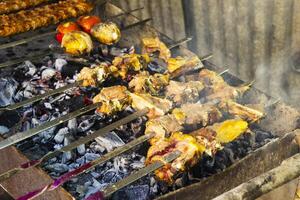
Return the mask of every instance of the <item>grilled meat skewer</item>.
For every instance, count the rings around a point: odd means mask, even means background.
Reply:
[[[73,17],[77,17],[86,13],[90,12],[93,8],[92,4],[89,3],[85,0],[65,0],[60,2],[47,5],[29,10],[23,10],[16,13],[5,15],[0,15],[0,36],[4,37],[27,31],[36,29],[40,27],[47,26],[51,24],[55,24],[65,19]]]
[[[234,140],[242,134],[246,132],[248,128],[248,123],[245,121],[237,119],[232,120],[227,120],[221,123],[217,123],[211,126],[202,128],[189,134],[184,134],[180,132],[173,132],[169,138],[165,138],[156,142],[156,143],[149,148],[147,155],[146,164],[150,164],[158,160],[162,160],[163,157],[175,151],[179,151],[181,152],[180,156],[170,163],[159,169],[155,171],[155,174],[158,179],[166,182],[172,184],[174,180],[174,176],[190,168],[200,161],[199,160],[203,154],[205,152],[212,156],[220,149],[222,148],[222,145],[230,142]]]
[[[52,0],[2,0],[4,1],[0,1],[0,14],[6,14],[17,11],[24,9],[25,9],[39,5],[43,3],[51,1]]]

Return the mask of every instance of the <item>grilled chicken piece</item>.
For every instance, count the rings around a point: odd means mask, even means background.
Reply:
[[[104,82],[106,78],[107,78],[109,74],[108,70],[108,66],[104,64],[102,64],[93,68],[85,67],[84,67],[77,76],[77,81],[82,81],[82,85],[83,87],[92,86],[97,86],[97,84]]]
[[[162,42],[160,40],[158,37],[153,37],[155,38],[149,37],[151,38],[143,38],[142,41],[142,52],[146,54],[151,54],[157,52],[159,53],[159,58],[160,58],[167,62],[167,60],[171,57],[171,53],[167,46]]]
[[[220,108],[231,115],[241,118],[250,122],[254,122],[264,117],[264,113],[260,111],[254,109],[237,103],[230,100],[229,100],[225,102],[221,102],[219,105]]]
[[[185,57],[181,57],[179,56],[175,58],[169,58],[167,62],[168,66],[168,70],[171,75],[171,78],[174,78],[184,74],[190,71],[192,71],[203,67],[203,65],[198,57],[199,56]]]
[[[122,79],[126,79],[129,71],[137,72],[145,68],[148,63],[150,62],[150,59],[148,55],[131,54],[127,54],[121,57],[115,57],[113,61],[113,65],[111,66],[110,67],[110,71],[114,77],[121,77]]]
[[[181,131],[184,125],[200,125],[205,126],[216,122],[220,120],[222,116],[221,112],[214,105],[204,104],[185,104],[180,108],[175,108],[171,115],[167,115],[156,118],[150,120],[146,123],[146,127],[145,134],[154,134],[154,137],[150,140],[150,144],[154,144],[157,140],[163,139],[169,136],[171,132]]]
[[[180,132],[174,132],[170,138],[165,138],[159,141],[149,148],[147,155],[146,164],[150,164],[158,160],[163,160],[163,157],[172,152],[178,150],[182,153],[180,156],[172,162],[167,164],[163,167],[155,171],[155,174],[158,179],[166,182],[170,184],[173,183],[173,179],[174,175],[184,171],[193,166],[197,163],[202,154],[205,150],[205,146],[204,146],[197,142],[195,138],[187,134],[183,134]]]
[[[179,122],[180,124],[189,125],[197,125],[206,126],[210,124],[212,124],[220,120],[222,116],[221,112],[218,109],[215,105],[211,104],[194,104],[188,103],[183,105],[179,108],[175,108],[172,112],[172,113],[176,118]]]
[[[48,2],[51,0],[4,0],[0,1],[0,14],[6,14],[17,11],[25,9],[39,5],[46,2]]]
[[[129,88],[135,92],[138,93],[149,93],[152,95],[159,95],[165,87],[166,86],[169,84],[169,75],[167,74],[165,75],[157,73],[153,75],[150,75],[149,72],[145,71],[143,71],[138,74],[134,76],[134,77],[129,83]]]
[[[68,18],[77,17],[86,13],[90,12],[93,8],[92,4],[89,3],[85,0],[65,0],[60,2],[47,5],[28,10],[23,10],[16,13],[12,13],[7,15],[0,15],[0,36],[4,37],[19,33],[24,32],[48,25],[57,23]]]
[[[118,112],[124,110],[130,103],[130,97],[126,87],[124,86],[114,86],[110,87],[107,87],[102,89],[100,93],[93,98],[93,103],[97,103],[100,102],[102,103],[100,107],[98,109],[97,107],[97,112],[105,114],[110,115],[116,112]]]
[[[243,86],[235,87],[228,85],[221,76],[217,74],[217,73],[207,69],[204,69],[200,71],[199,76],[199,81],[201,81],[205,86],[205,96],[206,100],[214,100],[219,99],[217,100],[225,101],[229,99],[233,100],[238,98],[241,96],[250,88],[251,84]]]
[[[162,160],[162,158],[168,154],[177,150],[181,152],[180,156],[172,162],[167,164],[163,167],[155,171],[155,174],[158,179],[166,182],[170,184],[174,183],[174,176],[182,172],[187,170],[192,167],[197,163],[198,163],[203,153],[205,152],[212,156],[220,149],[222,148],[221,144],[225,144],[234,140],[242,134],[247,131],[248,127],[248,123],[242,120],[235,119],[233,120],[227,120],[223,122],[219,123],[213,125],[208,127],[202,128],[189,134],[183,134],[179,132],[172,133],[171,137],[160,140],[153,144],[149,149],[147,155],[146,164],[150,164],[157,160]]]
[[[172,102],[166,99],[162,98],[155,97],[148,94],[142,94],[134,93],[130,93],[130,95],[132,102],[132,107],[138,110],[141,110],[145,108],[151,109],[150,110],[147,117],[152,118],[159,116],[165,115],[172,107]]]
[[[165,115],[157,118],[148,120],[146,124],[146,127],[145,134],[154,134],[154,137],[149,140],[151,141],[149,141],[151,145],[155,144],[157,142],[162,139],[167,138],[170,136],[170,133],[182,130],[183,128],[183,126],[178,122],[176,118],[173,114],[168,114],[170,115]]]
[[[165,91],[166,96],[178,105],[180,105],[186,103],[193,103],[199,100],[199,96],[201,91],[204,89],[204,85],[199,81],[180,82],[171,80],[169,84],[166,88],[166,93]]]

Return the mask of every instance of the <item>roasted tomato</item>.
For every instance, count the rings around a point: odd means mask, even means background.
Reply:
[[[91,52],[93,45],[91,38],[88,34],[82,31],[71,31],[73,32],[66,33],[62,39],[61,47],[65,49],[65,52],[70,54],[73,55],[80,55],[82,54]]]
[[[76,31],[80,30],[80,29],[76,23],[74,22],[68,22],[60,24],[57,28],[57,32],[56,37],[57,41],[61,43],[62,41],[63,36],[67,33],[74,31]]]
[[[111,22],[107,22],[109,23],[100,23],[96,25],[91,29],[91,33],[97,40],[103,44],[110,45],[114,44],[114,43],[118,42],[121,36],[121,33],[118,27],[115,23]]]
[[[90,33],[91,30],[93,26],[101,22],[101,19],[99,17],[95,16],[84,16],[80,17],[77,21],[78,24],[83,30],[84,31],[88,33]]]

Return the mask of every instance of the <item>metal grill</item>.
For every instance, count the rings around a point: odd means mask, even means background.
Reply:
[[[238,162],[228,170],[202,181],[160,197],[162,199],[167,199],[180,198],[189,199],[201,196],[204,199],[209,199],[218,195],[257,175],[266,171],[277,165],[286,158],[291,156],[298,151],[292,141],[295,135],[285,133],[293,131],[298,127],[298,112],[280,103],[273,104],[275,100],[255,89],[251,89],[246,99],[251,103],[261,103],[267,106],[267,117],[260,124],[265,130],[270,131],[278,135],[278,139],[274,141]],[[119,45],[123,46],[134,45],[139,46],[140,38],[146,36],[152,36],[158,34],[160,38],[172,47],[175,47],[183,41],[180,41],[174,46],[174,42],[165,36],[157,32],[152,28],[144,24],[149,20],[138,21],[134,16],[119,15],[124,11],[106,2],[105,6],[99,7],[94,11],[104,18],[109,19],[113,16],[115,21],[123,28],[124,32],[122,40]],[[27,162],[21,162],[21,165],[10,167],[8,171],[4,167],[1,171],[0,181],[4,181],[2,187],[7,189],[8,192],[15,196],[14,192],[6,179],[16,174],[21,174],[30,168],[38,166],[43,162],[63,152],[67,152],[82,144],[86,143],[118,127],[145,115],[148,110],[143,110],[134,113],[107,126],[56,151],[50,152],[40,159]],[[13,155],[20,155],[12,145],[59,124],[97,108],[98,104],[94,104],[75,111],[49,122],[36,127],[25,132],[21,132],[1,141],[0,142],[0,149],[3,149],[1,154],[6,154],[13,150]],[[111,186],[106,187],[98,197],[103,196],[107,197],[118,190],[126,186],[140,178],[170,162],[177,158],[180,153],[176,152],[164,158],[164,161],[158,161],[146,167]],[[122,146],[107,154],[102,157],[80,167],[88,170],[93,167],[101,164],[116,156],[121,154],[150,139],[151,135],[145,135]],[[1,109],[2,112],[14,110],[33,103],[45,98],[65,91],[73,87],[78,87],[78,82],[53,91]],[[14,40],[21,39],[21,42],[6,43],[0,47],[2,52],[9,51],[6,47],[10,47],[17,44],[26,43],[35,39],[24,40],[20,38],[31,33],[26,33],[21,36],[16,36]],[[61,183],[57,184],[57,180],[64,180],[63,175],[50,184],[34,192],[40,193],[46,190],[51,191],[57,188]],[[242,84],[242,81],[226,72],[221,74],[227,82],[232,85]],[[13,49],[15,55],[21,55],[25,52],[30,50],[30,45],[37,45],[33,42],[24,49],[24,45]],[[175,51],[177,55],[194,55],[189,51],[181,47]],[[223,69],[217,67],[206,61],[203,66],[222,73]],[[0,66],[4,68],[9,67],[24,61],[21,57],[17,62],[6,62]],[[250,165],[252,167],[259,163],[261,165],[261,169],[246,173]],[[245,173],[242,178],[231,176],[237,170]],[[51,35],[47,28],[40,44],[50,39],[45,36]],[[277,156],[265,162],[263,162],[270,152]],[[224,185],[224,181],[229,180],[229,176],[233,184]],[[64,196],[68,196],[64,191],[60,190],[57,194]],[[288,119],[281,115],[282,110],[285,110]],[[261,162],[254,162],[257,155]],[[191,78],[191,75],[186,75],[186,79]],[[276,115],[276,121],[273,120]],[[3,174],[4,170],[8,172]],[[1,158],[6,156],[0,155]],[[40,178],[44,175],[35,178]],[[219,187],[219,190],[214,189]]]

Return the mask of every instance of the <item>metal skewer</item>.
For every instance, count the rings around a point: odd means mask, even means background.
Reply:
[[[62,116],[51,121],[47,122],[32,129],[26,130],[28,131],[22,132],[16,133],[16,134],[1,141],[0,142],[0,150],[6,147],[10,146],[35,135],[41,132],[58,125],[71,119],[81,115],[90,111],[97,108],[102,103],[96,103],[91,105],[90,105],[75,111]]]
[[[30,37],[26,38],[11,42],[0,45],[0,50],[16,46],[30,42],[34,40],[36,40],[45,37],[50,36],[54,36],[56,33],[56,31],[51,31],[49,32],[40,34]],[[125,15],[129,14],[136,11],[143,9],[143,7],[139,8],[137,8],[132,10],[126,11],[128,12],[121,13],[111,17],[111,19]],[[133,24],[132,26],[134,26]]]
[[[170,163],[181,155],[181,152],[177,150],[173,152],[164,157],[162,161],[156,161],[153,163],[135,172],[123,179],[107,187],[102,191],[99,191],[89,196],[86,200],[92,200],[92,199],[96,200],[101,200],[111,195],[115,192],[127,186],[141,178],[154,171],[162,167],[167,163]]]
[[[36,102],[40,100],[48,97],[65,91],[74,87],[76,87],[80,85],[81,83],[81,81],[79,81],[74,83],[73,83],[50,91],[40,95],[38,95],[29,99],[22,101],[21,102],[10,105],[9,106],[0,108],[0,112],[3,111],[8,110],[12,110],[17,109],[21,107],[29,105]]]
[[[4,107],[0,108],[0,112],[3,111],[8,110],[12,110],[17,109],[24,106],[29,105],[36,102],[40,100],[48,97],[65,91],[71,88],[80,86],[82,82],[83,81],[79,81],[74,83],[73,83],[57,89],[52,90],[43,94],[39,95],[36,96],[21,102]],[[174,44],[170,45],[169,49],[170,49],[174,48],[182,44],[191,40],[191,38],[185,38],[180,40]],[[138,21],[138,24],[136,22],[135,25],[136,25],[140,24]],[[143,23],[145,23],[147,19],[142,22]]]
[[[50,152],[49,152],[41,158],[37,160],[32,160],[28,162],[22,164],[18,167],[12,169],[1,174],[0,177],[0,182],[6,179],[19,172],[39,165],[43,162],[52,158],[60,154],[61,153],[70,151],[78,146],[86,143],[100,136],[102,136],[115,129],[116,128],[128,123],[140,117],[145,115],[148,111],[148,109],[143,109],[132,114],[109,125],[105,127],[100,129],[95,132],[76,141],[68,145],[54,151]],[[149,135],[145,135],[140,137],[137,141],[135,140],[101,157],[101,162],[105,162],[110,159],[124,152],[145,141],[151,138],[153,136]]]
[[[98,165],[100,165],[106,162],[112,158],[121,154],[143,143],[149,139],[149,135],[144,135],[139,138],[128,143],[126,146],[120,147],[106,154],[105,155],[90,162],[86,163],[78,168],[64,174],[58,178],[56,179],[51,183],[41,188],[27,194],[25,199],[34,198],[35,198],[45,192],[54,190],[60,186],[74,177],[79,175],[85,172],[87,172],[93,168]],[[24,198],[24,195],[23,197],[20,198]],[[30,195],[33,194],[35,195]]]
[[[22,63],[27,60],[34,60],[39,59],[51,54],[51,52],[47,52],[43,53],[35,55],[30,55],[24,58],[17,58],[19,59],[10,60],[6,62],[0,64],[0,68],[2,68],[15,65],[21,63]]]

